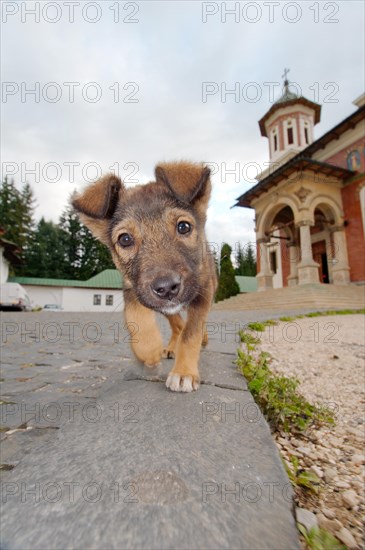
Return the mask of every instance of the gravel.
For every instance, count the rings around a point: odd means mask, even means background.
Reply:
[[[364,500],[365,428],[365,382],[364,363],[365,316],[358,314],[317,317],[298,319],[267,328],[265,333],[258,334],[262,340],[261,349],[272,354],[271,368],[275,373],[297,378],[300,382],[298,389],[308,401],[328,406],[333,410],[336,422],[332,427],[311,428],[306,437],[293,437],[289,434],[275,433],[275,440],[283,456],[290,463],[290,455],[298,456],[300,466],[315,473],[320,479],[320,491],[318,497],[307,498],[305,502],[297,502],[298,506],[306,508],[317,515],[319,525],[329,531],[350,548],[364,548],[364,528],[365,504]]]

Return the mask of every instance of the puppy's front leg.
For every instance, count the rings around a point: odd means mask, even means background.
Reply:
[[[131,344],[133,351],[137,358],[141,361],[148,367],[154,367],[158,365],[162,356],[163,346],[162,338],[155,319],[155,313],[138,302],[136,298],[131,300],[129,296],[125,308],[125,317],[128,329],[131,335]]]
[[[170,340],[167,346],[163,351],[163,358],[174,358],[176,354],[176,348],[178,340],[183,329],[185,325],[184,321],[180,314],[173,315],[165,315],[169,322],[172,332]]]
[[[198,307],[191,305],[188,310],[187,320],[184,328],[177,342],[175,353],[176,360],[175,364],[166,381],[166,385],[170,390],[175,391],[190,392],[199,388],[200,380],[198,366],[199,359],[205,325],[205,321],[209,310],[210,304],[201,303]]]

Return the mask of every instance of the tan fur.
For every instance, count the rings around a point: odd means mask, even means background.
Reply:
[[[167,316],[172,332],[170,340],[167,346],[163,351],[163,358],[174,358],[176,350],[177,343],[182,332],[185,326],[185,322],[179,314],[175,315]]]
[[[132,348],[137,358],[150,368],[156,366],[162,357],[175,358],[175,364],[165,384],[174,391],[191,391],[199,386],[198,364],[201,345],[207,345],[205,322],[216,287],[216,277],[214,263],[206,242],[204,228],[211,187],[208,168],[198,164],[184,162],[160,163],[155,169],[156,181],[127,190],[119,178],[110,174],[90,186],[81,194],[73,197],[73,204],[81,219],[98,239],[109,246],[116,266],[121,270],[124,280],[125,315],[133,333]],[[154,310],[166,315],[172,331],[170,341],[165,349],[156,323]],[[186,324],[178,312],[182,307],[188,311]],[[186,233],[180,230],[180,224],[189,225]],[[126,234],[128,239],[127,246],[123,240]],[[134,334],[136,325],[139,331]]]
[[[162,356],[163,348],[163,344],[160,332],[157,326],[154,312],[140,304],[138,301],[134,303],[129,303],[125,310],[125,317],[127,322],[127,326],[133,336],[132,341],[132,347],[136,357],[148,367],[154,367],[158,365]],[[135,327],[137,327],[137,331],[135,334]]]

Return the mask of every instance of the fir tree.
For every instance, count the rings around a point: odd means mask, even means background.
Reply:
[[[220,269],[217,293],[216,294],[215,301],[217,302],[238,294],[240,290],[237,282],[235,278],[235,273],[234,268],[232,264],[231,258],[232,248],[226,243],[224,243],[221,250]]]
[[[115,269],[110,253],[107,247],[95,239],[87,228],[80,223],[78,216],[71,206],[68,206],[60,218],[60,228],[65,232],[65,250],[67,278],[83,280],[86,280],[106,269]]]
[[[236,268],[235,271],[236,275],[245,276],[256,276],[256,263],[254,251],[251,243],[249,243],[243,248],[240,243],[238,243],[236,256],[235,257]]]
[[[257,268],[254,250],[250,242],[246,247],[245,259],[246,269],[246,273],[244,273],[248,276],[256,276]]]
[[[0,192],[0,212],[1,226],[5,233],[5,238],[14,243],[19,247],[20,251],[19,255],[23,262],[22,265],[16,267],[16,274],[25,274],[26,268],[26,258],[28,249],[32,246],[32,242],[34,237],[34,197],[33,192],[29,184],[25,184],[20,192],[17,188],[13,180],[9,181],[6,177],[1,185]]]
[[[50,221],[45,221],[43,216],[38,224],[34,234],[33,242],[27,251],[26,260],[26,275],[29,276],[44,278],[54,278],[59,279],[66,278],[65,234],[57,225]]]
[[[244,275],[245,265],[245,261],[244,252],[240,243],[237,243],[237,251],[235,257],[236,268],[235,271],[236,275]]]

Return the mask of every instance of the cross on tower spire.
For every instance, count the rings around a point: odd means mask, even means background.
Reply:
[[[288,91],[289,83],[287,76],[290,71],[290,69],[286,68],[284,68],[284,75],[283,73],[282,77],[284,80],[284,92],[286,93]]]

